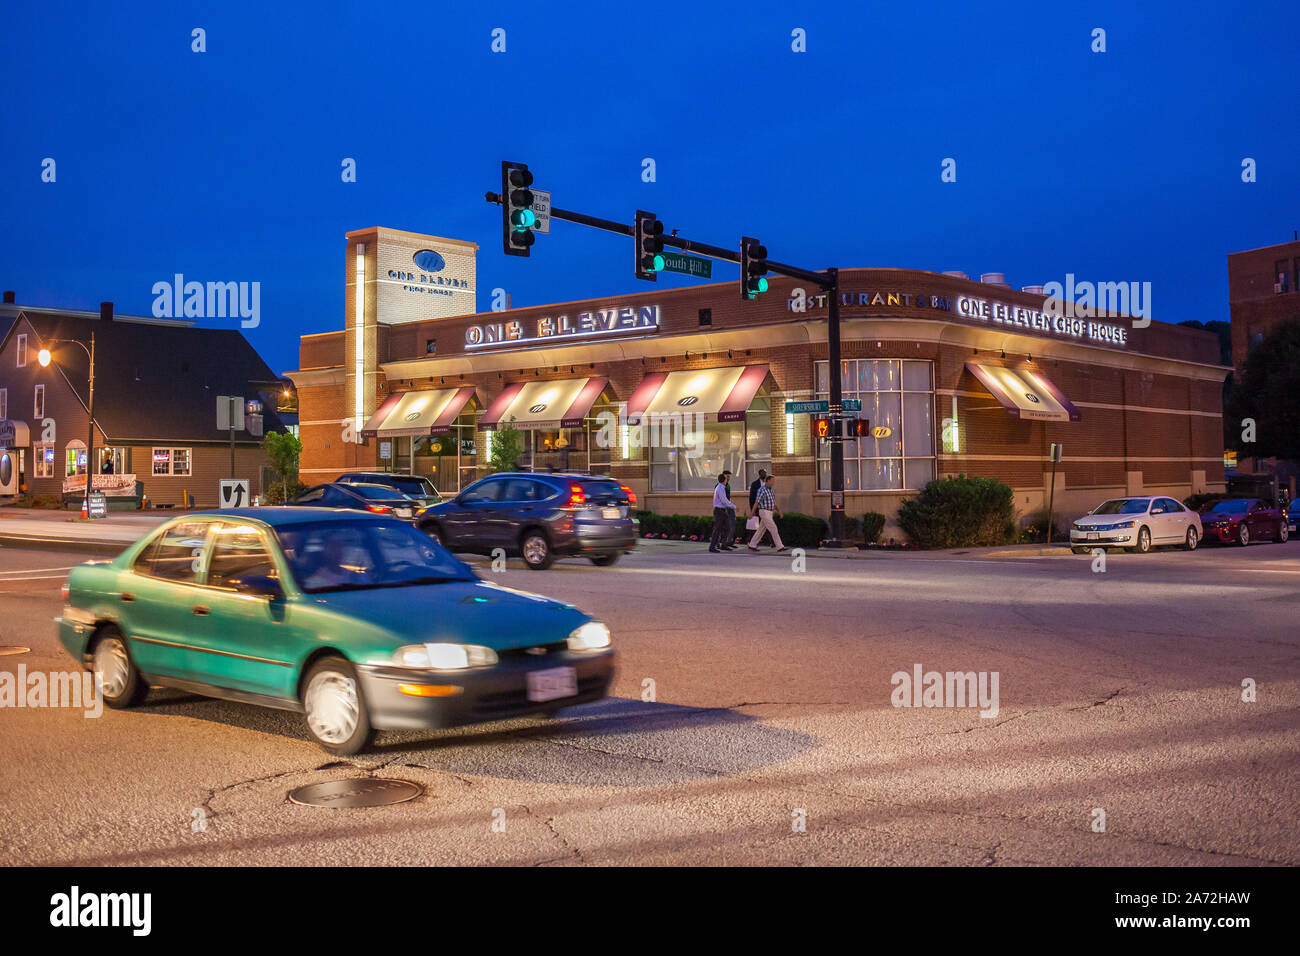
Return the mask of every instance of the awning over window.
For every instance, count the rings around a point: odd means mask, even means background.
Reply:
[[[966,363],[966,367],[992,394],[1009,414],[1023,419],[1049,421],[1079,421],[1081,416],[1077,408],[1043,375],[1025,368],[1013,369],[992,365]]]
[[[608,384],[606,376],[565,380],[518,383],[508,385],[492,403],[479,422],[479,429],[492,429],[503,423],[508,423],[519,429],[579,428]]]
[[[743,421],[747,410],[769,373],[768,365],[747,366],[651,373],[644,378],[629,400],[627,410],[628,424],[639,424],[643,416],[690,413],[711,416],[720,422]]]
[[[362,430],[362,438],[382,437],[386,438],[428,436],[447,429],[452,425],[476,392],[473,386],[431,390],[413,390],[393,393],[383,402]]]
[[[24,421],[4,419],[0,421],[0,448],[13,449],[25,448],[30,445],[30,433],[28,424]]]

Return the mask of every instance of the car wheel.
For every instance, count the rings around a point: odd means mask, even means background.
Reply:
[[[92,670],[101,677],[101,695],[107,705],[116,709],[128,708],[142,702],[148,694],[148,685],[142,678],[132,661],[123,635],[117,627],[110,625],[102,629],[92,651]]]
[[[1237,538],[1238,542],[1241,546],[1247,546],[1250,542],[1250,533],[1247,525],[1243,522],[1239,527]]]
[[[1073,554],[1079,555],[1088,554],[1088,549],[1084,547],[1073,546],[1071,548]]]
[[[606,567],[614,565],[621,556],[617,553],[608,554],[593,556],[590,559],[594,565],[601,567]]]
[[[538,529],[530,529],[523,534],[520,544],[521,554],[528,568],[536,570],[544,570],[550,567],[554,559],[549,542],[544,533]]]
[[[1185,549],[1189,551],[1195,551],[1199,543],[1199,536],[1195,527],[1189,527],[1187,531],[1185,542]]]
[[[1278,543],[1286,543],[1289,539],[1289,526],[1285,520],[1278,525],[1278,533],[1275,539]]]
[[[364,699],[353,668],[347,661],[339,657],[327,657],[316,662],[309,671],[305,680],[302,700],[308,732],[321,748],[334,755],[348,756],[358,753],[369,744],[373,736]]]
[[[421,529],[425,534],[437,544],[444,547],[446,546],[441,527],[434,523],[430,523],[423,526]]]
[[[1137,544],[1133,550],[1141,554],[1149,553],[1151,549],[1151,534],[1149,528],[1144,526],[1139,530]]]

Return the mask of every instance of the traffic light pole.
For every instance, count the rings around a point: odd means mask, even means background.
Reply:
[[[842,421],[842,398],[840,324],[840,301],[838,268],[818,272],[768,260],[767,264],[768,271],[816,284],[830,295],[828,314],[828,352],[830,379],[829,414],[834,422]],[[831,492],[830,537],[822,547],[833,548],[843,547],[845,527],[843,435],[834,435],[831,441]],[[634,226],[551,206],[550,217],[596,228],[622,235],[635,236]],[[664,245],[722,260],[739,263],[741,258],[737,251],[671,235],[662,235]],[[504,201],[501,194],[489,191],[485,195],[486,202],[500,204]]]

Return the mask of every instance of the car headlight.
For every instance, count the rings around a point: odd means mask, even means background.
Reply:
[[[610,646],[610,631],[606,625],[597,621],[590,621],[573,630],[567,640],[568,648],[574,651],[595,650]]]
[[[1120,522],[1109,526],[1116,529],[1130,528],[1134,527],[1136,523],[1135,521],[1128,521],[1126,522]]]
[[[398,648],[393,654],[392,663],[397,666],[426,669],[452,670],[491,665],[498,662],[498,656],[492,649],[481,645],[446,643],[429,643],[418,645],[409,645]]]

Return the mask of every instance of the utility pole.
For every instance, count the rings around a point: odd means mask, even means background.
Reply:
[[[828,315],[829,416],[832,424],[830,445],[831,487],[830,539],[827,543],[827,547],[843,547],[845,526],[843,433],[842,419],[842,391],[840,317],[840,298],[837,268],[830,268],[825,271],[830,283],[825,286],[830,296]]]
[[[229,423],[230,461],[230,473],[229,477],[233,480],[236,476],[235,471],[235,424],[236,404],[239,399],[234,396],[230,396]]]
[[[89,514],[90,496],[93,490],[94,438],[94,395],[95,373],[95,333],[91,329],[90,336],[88,390],[88,416],[89,422],[87,448],[87,464],[86,468],[87,476],[86,499],[87,514]]]

